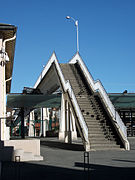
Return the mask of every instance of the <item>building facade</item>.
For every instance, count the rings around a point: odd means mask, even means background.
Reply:
[[[12,76],[13,67],[14,57],[15,46],[16,38],[16,33],[17,29],[15,26],[6,24],[0,24],[0,140],[8,140],[9,138],[9,127],[6,126],[6,121],[7,117],[6,110],[6,94],[10,92]]]

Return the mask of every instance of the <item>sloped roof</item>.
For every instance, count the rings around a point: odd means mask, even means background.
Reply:
[[[35,94],[8,94],[7,97],[7,107],[14,108],[22,108],[20,107],[27,108],[35,108],[48,107],[46,108],[55,107],[60,107],[61,103],[61,94],[54,94],[50,95],[46,94],[47,95]]]
[[[129,109],[134,109],[135,111],[135,93],[110,93],[108,94],[110,99],[114,105],[116,109],[124,109],[128,110]]]

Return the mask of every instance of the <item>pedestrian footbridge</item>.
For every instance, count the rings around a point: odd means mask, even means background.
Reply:
[[[68,63],[64,64],[59,63],[55,53],[53,53],[47,64],[38,79],[33,88],[39,89],[44,94],[51,94],[61,87],[62,94],[61,107],[61,114],[60,127],[59,138],[64,140],[66,142],[71,143],[71,140],[76,137],[76,126],[78,130],[83,142],[86,151],[94,150],[115,149],[125,148],[126,150],[130,149],[128,140],[127,139],[127,133],[126,128],[119,115],[115,109],[106,92],[103,86],[100,81],[94,81],[94,80],[83,61],[78,52]]]

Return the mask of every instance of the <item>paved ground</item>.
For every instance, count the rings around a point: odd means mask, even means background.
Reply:
[[[81,140],[71,145],[59,142],[57,138],[46,138],[41,140],[41,155],[44,156],[44,161],[39,162],[19,163],[11,163],[7,162],[3,163],[2,174],[2,180],[28,180],[26,179],[33,180],[46,180],[59,179],[57,178],[71,180],[76,178],[78,180],[84,179],[97,180],[115,180],[134,180],[135,178],[135,138],[130,138],[131,146],[131,151],[95,151],[89,153],[90,156],[89,173],[86,170],[84,173],[84,150],[82,145]]]

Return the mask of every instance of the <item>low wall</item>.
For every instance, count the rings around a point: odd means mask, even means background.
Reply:
[[[14,150],[19,149],[23,149],[25,153],[26,152],[32,152],[33,155],[40,155],[40,140],[38,139],[22,139],[18,140],[5,140],[4,142],[4,146],[8,146],[12,147],[10,146],[14,147]]]

